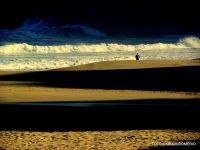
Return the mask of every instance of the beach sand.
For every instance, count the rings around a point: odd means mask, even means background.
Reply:
[[[172,67],[189,66],[200,66],[200,60],[142,60],[138,61],[128,60],[120,60],[116,61],[108,61],[92,63],[84,65],[77,66],[64,68],[56,69],[53,70],[57,70],[95,70],[106,70],[123,69],[134,69],[151,68],[155,68]]]
[[[169,99],[195,99],[200,98],[200,93],[192,92],[177,92],[155,91],[149,91],[127,90],[114,90],[92,89],[82,89],[62,88],[42,87],[38,86],[20,85],[19,83],[13,82],[1,82],[0,91],[1,95],[0,96],[0,102],[27,102],[58,101],[91,101],[120,100],[124,100],[145,99],[160,99],[164,98]]]
[[[179,148],[199,149],[200,132],[195,127],[199,129],[197,117],[199,110],[199,103],[195,103],[200,99],[199,82],[199,72],[200,60],[178,61],[156,61],[118,61],[94,63],[85,65],[40,72],[0,71],[0,102],[2,102],[0,111],[4,114],[1,120],[4,126],[0,132],[0,149],[22,149],[20,150],[30,149],[128,149],[132,150],[137,149],[152,149],[157,148],[170,149],[174,147],[159,147],[153,144],[166,144],[170,142],[173,144],[180,144],[179,142],[190,142],[196,146],[185,147],[179,146]],[[90,102],[102,101],[112,100],[116,101],[121,100],[127,100],[133,103],[133,108],[126,104],[126,108],[109,105],[102,107],[97,106],[70,108],[72,107],[36,106],[15,105],[11,102],[81,102],[85,101]],[[112,127],[112,130],[106,131],[96,131],[97,127],[102,128]],[[67,131],[67,129],[73,129],[75,125],[80,131]],[[48,129],[40,131],[33,131],[33,129]],[[188,126],[190,130],[183,129]],[[164,116],[159,119],[159,114]],[[96,115],[95,119],[91,114]],[[122,120],[122,127],[119,125]],[[17,118],[17,122],[12,118]],[[59,133],[59,129],[64,130]],[[156,98],[159,102],[155,103]],[[158,105],[161,100],[163,102]],[[194,129],[190,128],[194,125]],[[49,128],[51,132],[47,132]],[[141,101],[146,99],[148,101]],[[86,130],[89,128],[93,130]],[[85,121],[82,122],[81,118]],[[136,104],[142,104],[141,106]]]
[[[4,132],[0,131],[0,149],[16,150],[20,149],[23,150],[27,149],[31,150],[42,149],[60,149],[75,150],[73,149],[82,150],[95,150],[99,149],[100,150],[104,149],[105,150],[128,150],[147,149],[159,146],[158,144],[162,144],[166,146],[169,143],[173,144],[177,144],[176,149],[180,141],[183,142],[192,142],[187,146],[180,146],[179,149],[185,148],[192,149],[198,149],[199,147],[198,143],[195,141],[200,139],[200,131],[182,130],[130,130],[128,131],[99,131],[69,132],[46,132],[14,131],[10,131]],[[164,148],[162,149],[171,149],[174,147],[164,147],[163,146],[158,149]],[[196,145],[191,146],[195,143]]]
[[[62,68],[50,71],[34,72],[0,71],[0,102],[22,102],[45,101],[86,101],[109,100],[118,100],[127,99],[125,100],[144,99],[196,99],[200,98],[200,92],[196,89],[197,85],[192,85],[194,90],[191,91],[189,87],[182,90],[181,86],[179,81],[170,87],[163,84],[167,85],[170,75],[171,74],[166,74],[159,70],[159,68],[168,68],[168,70],[179,67],[199,67],[200,65],[200,60],[189,60],[185,61],[181,60],[180,61],[176,60],[171,61],[163,60],[152,61],[146,60],[148,61],[122,61],[100,62],[79,66],[66,68]],[[155,78],[151,77],[155,73],[156,77],[161,76],[161,85],[154,86],[148,84],[154,80],[157,82]],[[119,80],[116,76],[119,71],[133,71],[132,76],[125,72],[126,77],[119,76]],[[144,81],[144,76],[137,75],[136,80],[134,76],[138,71],[147,69],[147,73],[143,74],[146,76]],[[106,77],[107,73],[102,79],[102,76],[97,74],[105,71],[116,70],[112,73],[108,72],[108,78]],[[188,78],[189,82],[195,81],[194,77],[187,76],[181,73],[180,76],[184,76],[184,80]],[[96,76],[89,76],[91,69]],[[128,84],[129,79],[132,82],[134,86]],[[157,69],[154,73],[150,68]],[[153,78],[150,80],[146,81],[146,78]],[[119,81],[120,86],[118,88],[117,81]],[[186,87],[188,81],[184,81]],[[68,76],[72,72],[74,73],[68,77]],[[190,68],[186,71],[190,72]],[[80,73],[88,73],[83,75]],[[141,80],[141,84],[137,82]],[[162,90],[158,90],[160,86]],[[149,76],[147,75],[150,69]],[[100,71],[98,73],[94,70]],[[178,89],[176,91],[176,84]],[[112,79],[116,78],[116,80]]]

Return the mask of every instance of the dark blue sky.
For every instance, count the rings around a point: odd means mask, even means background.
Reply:
[[[57,0],[53,1],[43,0],[27,0],[26,2],[18,0],[14,1],[9,0],[1,2],[0,17],[0,28],[6,28],[15,27],[21,24],[25,19],[30,17],[51,18],[55,24],[63,25],[61,24],[85,24],[94,27],[103,31],[114,35],[127,34],[127,35],[138,34],[142,35],[149,34],[183,34],[188,33],[199,34],[200,30],[199,28],[200,24],[198,21],[199,19],[199,13],[198,6],[197,2],[193,1],[169,1],[162,0],[158,1],[148,0],[119,0],[121,1],[113,0],[109,0],[105,1],[101,0]]]

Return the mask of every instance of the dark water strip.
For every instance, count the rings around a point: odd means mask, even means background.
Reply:
[[[131,100],[122,102],[85,102],[65,103],[61,102],[49,103],[24,103],[0,104],[0,108],[1,120],[0,130],[23,130],[56,131],[60,131],[79,130],[83,131],[90,130],[117,130],[140,129],[200,129],[200,124],[198,120],[200,112],[200,100],[191,100],[161,99],[159,100]]]

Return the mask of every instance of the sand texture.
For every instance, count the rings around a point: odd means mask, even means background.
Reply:
[[[187,142],[191,141],[192,142],[200,140],[200,131],[182,130],[130,130],[126,131],[96,131],[74,132],[31,132],[25,131],[27,132],[17,131],[0,131],[0,149],[13,150],[19,150],[17,149],[23,150],[30,149],[28,150],[45,149],[52,149],[61,150],[65,149],[70,150],[113,150],[131,150],[144,149],[156,147],[157,146],[152,144],[160,142],[162,144],[166,144],[170,142],[173,144],[180,142]],[[195,147],[198,149],[199,143],[196,142],[195,146],[182,146],[182,148],[195,149]],[[166,147],[166,149],[171,149],[171,147]]]

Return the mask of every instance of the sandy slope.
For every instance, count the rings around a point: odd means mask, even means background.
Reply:
[[[53,71],[57,71],[74,70],[104,70],[123,69],[131,69],[154,68],[169,67],[188,66],[200,66],[200,60],[143,60],[139,61],[131,60],[120,60],[118,61],[108,61],[92,63],[84,65],[77,66],[71,67],[61,68],[57,69],[53,69]],[[27,72],[29,71],[12,71],[0,70],[0,76],[4,75],[13,74],[18,74],[22,73]]]
[[[194,93],[189,92],[157,91],[128,90],[114,90],[92,89],[65,88],[43,86],[39,86],[35,85],[30,82],[6,81],[1,81],[1,76],[11,74],[19,74],[22,72],[0,72],[0,102],[9,102],[40,101],[84,101],[107,100],[111,100],[134,99],[160,99],[164,98],[177,99],[181,99],[200,98],[200,92],[192,92]],[[174,61],[161,61],[155,60],[157,61],[153,61],[147,60],[149,61],[122,61],[102,62],[89,64],[81,66],[66,68],[57,69],[58,71],[73,70],[95,70],[124,69],[147,68],[159,68],[166,67],[189,66],[200,66],[200,60]]]
[[[154,68],[169,67],[186,66],[200,66],[200,60],[143,60],[139,61],[127,60],[122,60],[120,61],[107,61],[94,63],[83,65],[73,67],[69,67],[65,68],[55,69],[56,70],[62,71],[63,70],[104,70],[121,69],[132,69],[149,68]]]

